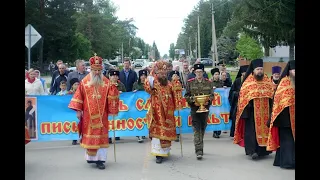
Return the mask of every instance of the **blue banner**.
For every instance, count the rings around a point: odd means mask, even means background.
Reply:
[[[71,95],[61,96],[48,96],[31,96],[25,97],[26,105],[26,122],[32,141],[46,141],[69,140],[77,140],[79,137],[76,130],[78,120],[75,112],[67,107],[72,97]],[[109,118],[109,136],[113,137],[114,133],[112,129],[116,128],[115,134],[117,137],[130,136],[148,136],[147,124],[145,118],[149,104],[149,99],[150,95],[143,91],[136,92],[125,92],[120,95],[120,103],[119,107],[120,111],[118,115],[114,117],[114,122],[111,115]],[[209,117],[207,121],[208,125],[205,132],[217,130],[229,130],[231,127],[231,120],[229,120],[229,114],[230,106],[228,101],[228,97],[230,88],[225,89],[221,88],[216,88],[214,99],[210,107]],[[179,111],[181,117],[178,117],[178,111],[175,112],[177,127],[177,134],[179,131],[179,127],[182,123],[181,130],[182,133],[192,133],[190,110],[184,98],[182,102],[183,109]]]

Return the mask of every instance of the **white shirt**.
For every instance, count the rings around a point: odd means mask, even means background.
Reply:
[[[26,78],[25,83],[25,87],[26,95],[45,95],[44,89],[42,84],[40,80],[36,78],[36,80],[32,83],[30,83]]]

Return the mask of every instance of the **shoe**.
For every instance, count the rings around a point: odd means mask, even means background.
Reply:
[[[105,165],[102,163],[101,162],[97,163],[98,170],[99,169],[105,169]]]
[[[112,144],[113,143],[111,138],[109,138],[109,144]]]
[[[163,159],[164,158],[160,156],[156,156],[156,162],[157,164],[161,164]]]
[[[146,139],[146,137],[144,136],[142,136],[142,139]]]
[[[72,145],[77,145],[77,140],[73,140],[72,143]]]
[[[143,138],[142,140],[139,136],[138,138],[138,143],[143,143]]]
[[[214,133],[213,136],[215,138],[220,138],[220,136],[218,134]]]
[[[197,151],[196,156],[198,160],[202,159],[203,155],[203,152],[199,151]]]
[[[120,137],[115,137],[115,140],[120,140]]]
[[[175,138],[175,142],[179,142],[180,141],[178,137],[176,140]]]
[[[258,159],[259,155],[257,153],[253,153],[251,156],[252,159],[254,160]]]

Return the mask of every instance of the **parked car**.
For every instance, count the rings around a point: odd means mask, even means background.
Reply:
[[[136,59],[134,62],[134,67],[142,67],[148,62],[144,59]]]
[[[201,64],[203,64],[205,66],[212,66],[213,64],[213,60],[208,58],[201,58],[200,60]]]
[[[72,72],[76,70],[76,67],[71,67],[67,68],[69,72]]]
[[[148,67],[151,68],[154,62],[146,62],[142,67],[142,69],[144,69]]]

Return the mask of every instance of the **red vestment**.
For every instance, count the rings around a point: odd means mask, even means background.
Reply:
[[[146,117],[149,127],[149,131],[150,137],[152,137],[160,139],[160,143],[162,148],[171,147],[171,141],[176,140],[176,124],[174,116],[174,111],[180,107],[179,103],[183,94],[179,95],[182,91],[181,83],[177,80],[172,82],[168,81],[168,84],[165,86],[161,86],[156,76],[153,83],[154,87],[152,89],[148,80],[145,80],[144,87],[145,91],[151,95],[150,100],[151,98],[151,103]]]
[[[238,106],[236,116],[235,132],[234,139],[234,143],[244,147],[244,130],[245,124],[244,126],[245,121],[240,118],[245,108],[251,100],[253,100],[254,112],[254,116],[256,136],[257,141],[259,146],[267,146],[268,132],[267,122],[269,119],[269,110],[270,108],[269,103],[269,99],[273,97],[274,92],[272,83],[271,83],[269,78],[265,75],[262,81],[257,81],[251,73],[245,80],[242,85],[239,93]]]
[[[68,107],[71,109],[78,111],[83,111],[82,119],[80,121],[78,127],[79,135],[83,136],[81,138],[80,145],[87,150],[88,155],[92,156],[96,155],[98,148],[105,148],[109,147],[108,132],[109,130],[108,115],[117,115],[119,111],[119,92],[114,84],[111,84],[107,78],[103,76],[102,81],[104,82],[98,86],[93,86],[89,84],[92,75],[88,75],[82,79],[78,88],[74,94],[72,98]]]
[[[288,76],[283,78],[282,78],[275,93],[273,101],[273,105],[270,124],[269,133],[267,144],[267,150],[269,151],[273,151],[277,150],[280,146],[279,140],[279,136],[278,127],[273,126],[273,124],[277,117],[285,108],[289,107],[290,120],[293,137],[295,140],[295,89],[292,87],[291,82]]]

